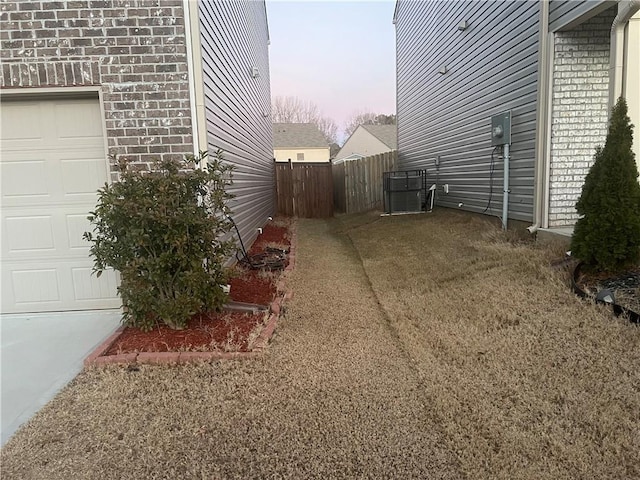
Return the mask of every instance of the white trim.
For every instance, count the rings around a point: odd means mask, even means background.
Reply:
[[[542,204],[543,208],[541,212],[542,219],[541,228],[549,228],[550,185],[551,146],[553,119],[553,83],[555,63],[555,33],[549,33],[547,47],[549,51],[549,67],[546,80],[549,87],[547,91],[546,122],[546,131],[543,133],[545,142],[543,155],[544,175],[544,182]]]
[[[103,92],[101,88],[98,91],[99,106],[101,114],[102,120],[102,125],[104,145],[105,157],[106,161],[105,161],[107,172],[107,182],[110,186],[113,182],[112,177],[112,171],[111,167],[110,158],[108,135],[106,125],[106,112],[104,107],[104,103]]]
[[[197,116],[195,78],[192,41],[193,35],[191,17],[191,13],[190,0],[183,0],[183,11],[185,35],[187,65],[189,88],[189,95],[191,115],[192,135],[193,153],[196,157],[200,152],[199,133],[199,125]]]
[[[548,177],[547,165],[548,161],[546,146],[547,140],[547,125],[551,122],[548,113],[548,98],[552,92],[548,71],[552,66],[553,50],[549,48],[549,41],[554,39],[548,34],[549,14],[549,4],[547,0],[539,0],[539,32],[538,75],[537,79],[538,87],[536,106],[537,115],[536,124],[536,131],[534,181],[533,224],[530,228],[534,230],[538,228],[544,223],[545,211],[545,177]]]
[[[197,8],[189,8],[191,29],[190,32],[190,43],[192,55],[193,75],[193,83],[195,98],[195,116],[198,127],[198,143],[201,150],[209,150],[208,137],[208,123],[206,117],[204,85],[200,25],[199,7],[197,0],[183,0],[192,4]]]

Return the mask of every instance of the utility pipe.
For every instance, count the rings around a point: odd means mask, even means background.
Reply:
[[[508,214],[509,184],[509,165],[510,145],[507,143],[503,145],[503,163],[504,167],[503,178],[503,201],[502,224],[502,229],[507,230]]]
[[[430,194],[430,205],[429,210],[430,212],[433,211],[435,199],[435,193],[437,188],[436,184],[431,184],[433,185],[429,188]]]
[[[619,3],[617,16],[613,20],[611,29],[610,50],[609,101],[609,109],[610,111],[618,98],[624,94],[624,65],[625,27],[632,16],[640,10],[640,0],[630,0]]]

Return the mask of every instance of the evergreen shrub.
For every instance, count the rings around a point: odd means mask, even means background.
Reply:
[[[586,177],[576,208],[580,216],[576,224],[571,244],[572,255],[584,262],[587,268],[593,271],[619,271],[637,263],[640,258],[640,184],[638,180],[638,171],[632,146],[633,136],[633,127],[627,114],[627,103],[621,96],[612,110],[605,146],[596,148],[595,161]]]
[[[223,162],[222,152],[218,151],[214,158],[207,158],[207,152],[201,152],[198,157],[188,156],[183,160],[164,160],[159,162],[151,172],[139,172],[124,161],[119,159],[120,181],[108,184],[98,191],[99,197],[96,208],[88,217],[93,227],[93,232],[86,232],[84,236],[91,244],[90,252],[94,259],[94,271],[99,276],[107,267],[120,271],[121,283],[118,289],[123,305],[125,325],[139,327],[147,331],[161,322],[174,329],[183,329],[190,317],[198,312],[220,310],[227,298],[221,286],[227,283],[223,264],[231,253],[232,243],[224,240],[230,230],[227,202],[232,196],[225,190],[231,181],[231,167]],[[194,168],[206,160],[206,169]]]

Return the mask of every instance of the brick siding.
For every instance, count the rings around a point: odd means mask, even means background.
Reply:
[[[169,157],[180,157],[192,151],[192,130],[186,55],[184,16],[181,0],[91,0],[37,1],[5,1],[0,7],[0,45],[2,74],[0,80],[1,88],[20,88],[90,86],[101,86],[109,152],[125,156],[138,164],[138,168],[147,169],[153,160]]]
[[[596,146],[604,144],[607,132],[610,41],[611,24],[616,12],[615,6],[570,31],[556,33],[554,62],[550,181],[549,227],[572,226],[578,218],[575,205],[580,196],[584,179],[592,164]]]

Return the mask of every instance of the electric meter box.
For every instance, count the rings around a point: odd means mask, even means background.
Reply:
[[[507,144],[511,145],[511,112],[508,111],[491,117],[491,146],[499,146]]]

